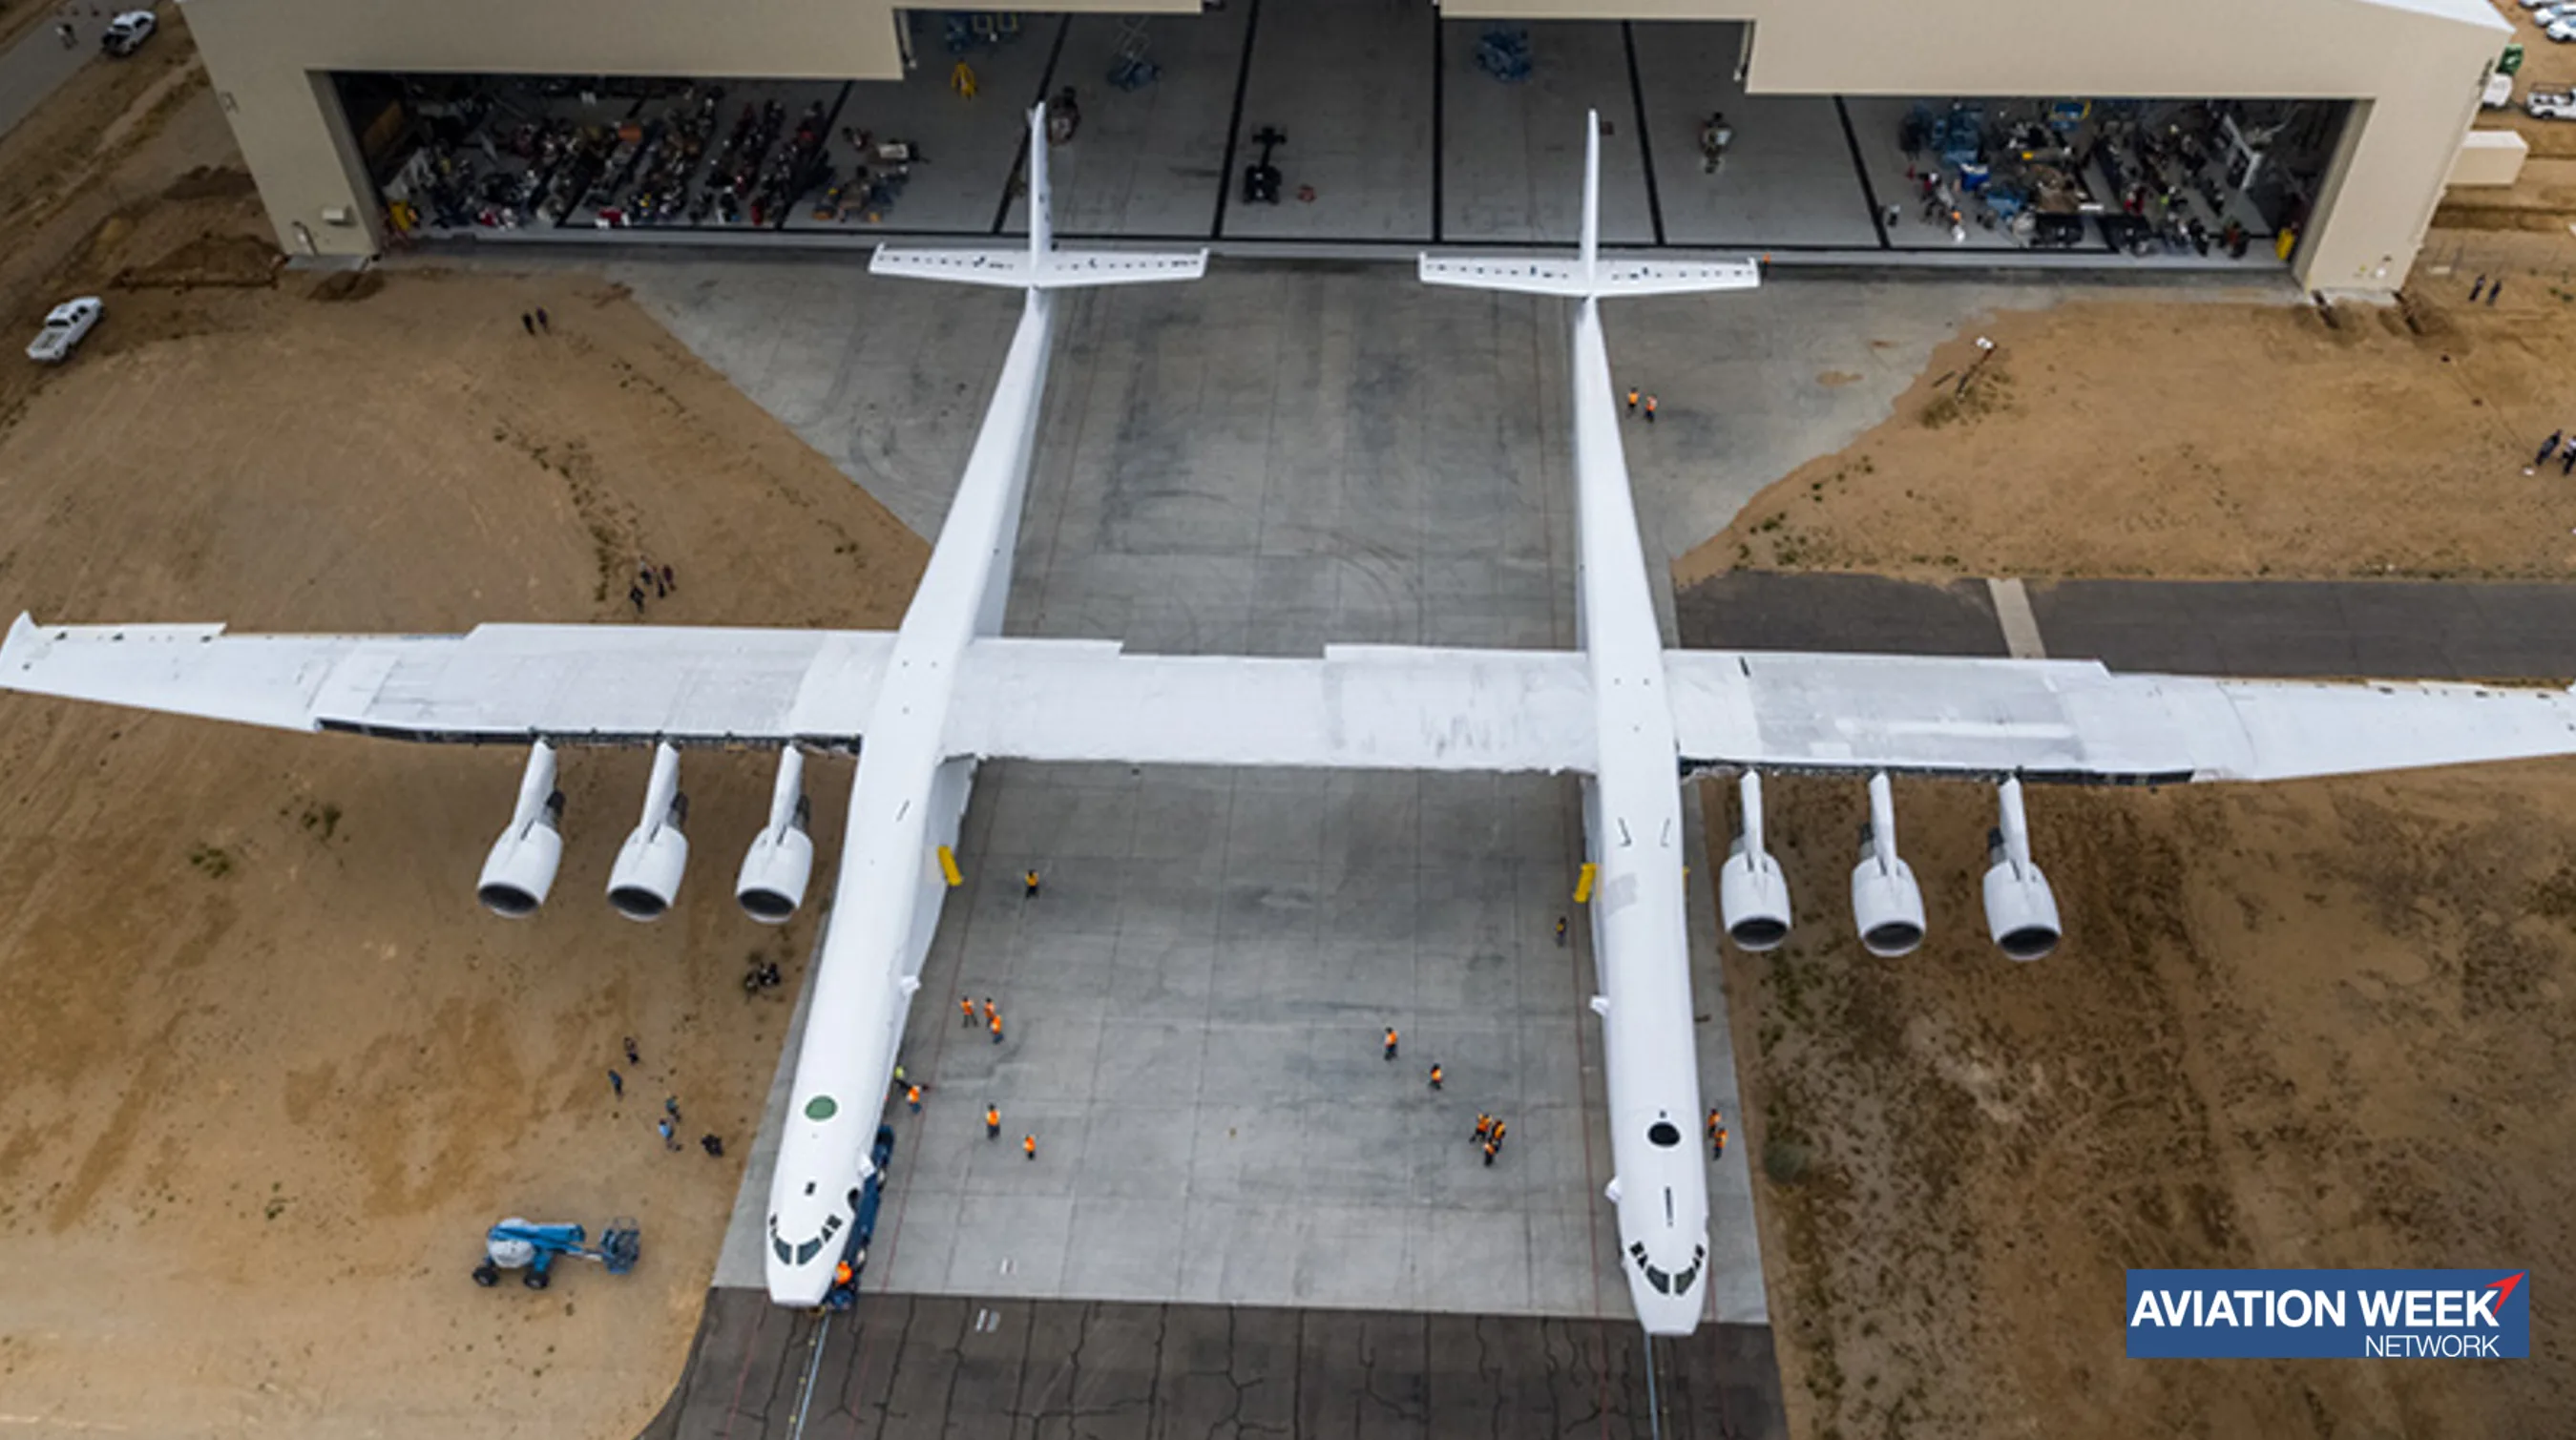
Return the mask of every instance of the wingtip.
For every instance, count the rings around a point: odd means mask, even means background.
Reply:
[[[4,641],[0,641],[0,669],[4,669],[14,663],[22,662],[41,645],[39,626],[28,612],[21,612],[10,626]]]

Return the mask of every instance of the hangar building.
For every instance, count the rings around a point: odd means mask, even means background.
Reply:
[[[1080,115],[1057,172],[1068,233],[1236,248],[1355,251],[1569,239],[1575,119],[1593,106],[1612,124],[1605,220],[1616,243],[1769,251],[1837,263],[2057,263],[2281,266],[2316,290],[2389,291],[2405,280],[2509,29],[2483,0],[1843,0],[1208,0],[1061,0],[1044,13],[909,11],[871,0],[190,0],[185,13],[285,249],[325,257],[371,255],[422,234],[524,242],[871,243],[880,238],[1007,233],[1017,225],[1017,109],[1072,86]],[[1268,161],[1285,184],[1280,196],[1245,191],[1244,171]]]

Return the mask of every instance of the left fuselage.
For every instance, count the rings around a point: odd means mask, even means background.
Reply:
[[[938,852],[954,845],[971,790],[974,761],[947,756],[945,732],[959,668],[971,642],[999,629],[1048,365],[1053,297],[1031,291],[958,492],[891,653],[871,716],[852,728],[863,736],[836,890],[782,1130],[765,1238],[768,1288],[778,1304],[812,1305],[825,1298],[855,1213],[909,1008],[948,890]]]

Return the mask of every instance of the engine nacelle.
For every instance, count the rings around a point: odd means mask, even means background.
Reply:
[[[2020,781],[2006,780],[1999,792],[1999,826],[1990,832],[1989,867],[1983,881],[1984,906],[1993,943],[2010,959],[2026,962],[2043,958],[2052,952],[2063,935],[2059,912],[2047,879],[2031,857]]]
[[[1919,947],[1927,931],[1922,894],[1910,867],[1897,855],[1891,785],[1883,771],[1870,779],[1871,823],[1861,831],[1860,859],[1852,874],[1852,910],[1861,941],[1872,954],[1884,958],[1902,957]]]
[[[658,746],[641,820],[622,845],[611,872],[607,891],[611,905],[631,920],[651,921],[665,914],[676,898],[687,864],[688,844],[684,831],[688,800],[678,789],[678,752],[666,742]]]
[[[1740,780],[1742,827],[1720,869],[1719,888],[1723,923],[1730,938],[1743,950],[1756,953],[1774,949],[1784,942],[1791,930],[1792,916],[1788,887],[1777,863],[1764,847],[1760,781],[1757,773],[1747,771]]]
[[[812,872],[814,849],[809,833],[810,805],[801,788],[802,756],[792,746],[783,751],[767,826],[752,840],[738,875],[736,890],[738,902],[749,917],[761,923],[780,924],[790,918],[801,903]]]
[[[511,822],[491,848],[477,884],[477,897],[488,909],[507,918],[525,918],[541,907],[557,874],[562,848],[559,826],[564,796],[554,787],[555,763],[550,746],[538,741],[527,764]]]

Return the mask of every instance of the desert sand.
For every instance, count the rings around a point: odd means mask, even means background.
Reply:
[[[2123,1357],[2123,1269],[2132,1266],[2487,1266],[2556,1275],[2576,1259],[2564,1195],[2576,1162],[2576,982],[2575,772],[2561,763],[2251,788],[2032,791],[2036,854],[2054,880],[2068,932],[2057,955],[2019,966],[1987,947],[1976,892],[1991,801],[1985,786],[1898,782],[1902,842],[1925,887],[1934,938],[1911,958],[1871,959],[1839,911],[1864,798],[1848,782],[1773,781],[1771,832],[1807,921],[1782,951],[1723,960],[1746,1094],[1742,1159],[1752,1167],[1792,1433],[1803,1436],[2531,1436],[2563,1433],[2575,1357],[2563,1327],[2536,1322],[2529,1362],[2405,1366],[2372,1362],[2130,1362]]]
[[[1675,566],[1682,584],[1733,568],[1834,569],[1905,575],[2215,578],[2560,578],[2576,572],[2576,484],[2554,463],[2525,474],[2543,437],[2576,424],[2558,343],[2576,322],[2576,291],[2517,284],[2499,307],[2467,306],[2464,295],[2392,307],[2336,306],[2330,319],[2310,305],[2090,300],[1990,317],[1944,345],[1889,418],[1842,452],[1814,460],[1762,492],[1726,529]],[[1978,337],[1997,346],[1979,365]]]
[[[755,754],[692,756],[694,871],[672,920],[639,927],[602,902],[606,868],[641,799],[644,753],[566,754],[568,854],[550,907],[529,923],[501,922],[473,903],[474,874],[514,792],[521,754],[273,733],[12,696],[0,716],[0,1328],[0,1428],[16,1434],[629,1435],[659,1406],[683,1359],[815,928],[810,914],[777,931],[742,918],[726,887],[766,803],[770,762]],[[577,277],[279,275],[238,174],[201,174],[89,238],[67,280],[104,285],[109,318],[60,372],[0,366],[0,604],[51,620],[224,620],[246,630],[454,631],[480,621],[887,626],[899,617],[927,549],[846,478],[710,372],[614,288]],[[596,1226],[617,1214],[642,1220],[645,1263],[624,1279],[577,1266],[542,1295],[469,1283],[484,1226],[510,1213]],[[826,853],[837,836],[848,763],[819,762],[808,780]],[[664,1151],[653,1127],[666,1094],[683,1105],[683,1137],[729,1140],[726,1158]],[[674,566],[679,590],[633,614],[627,583],[640,561]],[[738,977],[755,955],[785,964],[787,990],[746,1000]],[[554,334],[532,339],[518,316],[543,304]]]

